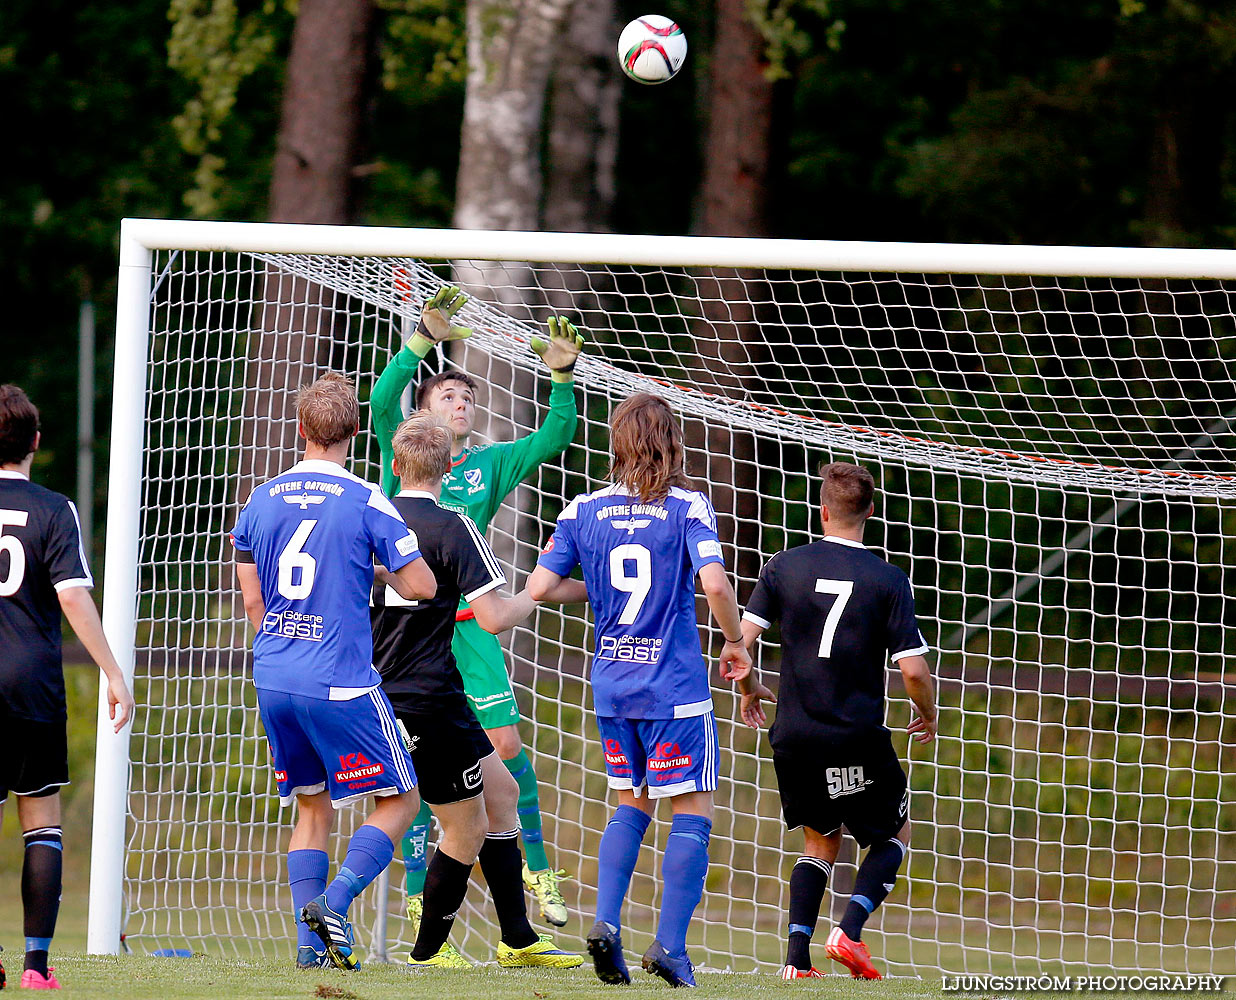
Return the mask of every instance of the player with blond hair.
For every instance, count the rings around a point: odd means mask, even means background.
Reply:
[[[469,705],[451,648],[457,608],[464,599],[487,634],[503,632],[528,616],[535,606],[525,592],[511,599],[498,594],[506,578],[482,534],[468,516],[439,505],[454,436],[446,422],[433,412],[417,411],[397,428],[392,439],[393,465],[403,488],[391,501],[418,538],[424,558],[439,583],[433,599],[408,603],[387,586],[375,586],[371,616],[374,638],[374,660],[407,741],[420,783],[422,800],[432,806],[443,833],[427,869],[421,918],[408,966],[466,968],[471,966],[446,940],[463,901],[474,862],[478,861],[493,899],[502,933],[495,960],[503,968],[532,967],[572,968],[582,964],[582,957],[558,949],[548,935],[537,935],[528,922],[521,875],[522,859],[518,844],[517,783],[502,762]]]
[[[663,897],[656,937],[641,959],[644,968],[675,986],[695,986],[694,971],[686,950],[686,929],[703,893],[718,771],[718,746],[707,665],[701,649],[695,607],[696,577],[725,640],[720,656],[721,676],[736,680],[747,675],[751,660],[742,642],[740,614],[723,559],[713,510],[707,496],[693,489],[685,474],[682,431],[667,401],[653,394],[636,394],[619,405],[611,415],[611,486],[575,497],[563,511],[527,585],[535,600],[556,600],[571,571],[580,566],[594,616],[594,647],[591,680],[609,787],[616,790],[619,803],[602,836],[598,856],[597,913],[586,942],[598,976],[605,983],[630,983],[621,942],[621,910],[656,800],[669,799],[673,817],[662,865]]]

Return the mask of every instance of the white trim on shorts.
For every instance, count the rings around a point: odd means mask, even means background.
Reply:
[[[695,718],[713,712],[714,706],[711,697],[697,702],[678,705],[674,706],[674,719]]]
[[[637,787],[630,778],[609,775],[608,772],[606,775],[608,787],[617,790],[631,790],[636,797],[641,797],[641,789],[647,789],[647,781],[642,781]]]
[[[334,809],[338,810],[356,801],[372,796],[379,798],[406,794],[395,786],[387,786],[379,789],[370,789],[339,799],[332,799],[331,802]]]
[[[279,801],[282,808],[291,805],[297,796],[303,795],[309,796],[321,793],[326,790],[326,784],[324,780],[314,785],[299,786],[292,788],[287,796],[279,795]]]
[[[328,690],[328,701],[351,701],[380,689],[381,684],[373,684],[363,687],[341,687],[331,686]]]
[[[712,792],[716,790],[718,782],[716,751],[716,726],[715,715],[711,711],[705,715],[693,717],[704,719],[705,733],[705,743],[702,781],[691,779],[667,785],[648,785],[649,799],[665,798],[692,792]]]
[[[72,783],[67,780],[64,782],[52,782],[31,791],[18,791],[11,789],[10,790],[15,796],[30,797],[36,796],[50,788],[57,788],[64,787]]]

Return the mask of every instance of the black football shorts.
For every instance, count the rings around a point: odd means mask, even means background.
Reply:
[[[410,751],[422,799],[432,805],[445,805],[476,797],[483,792],[481,761],[495,752],[491,742],[471,711],[465,706],[461,712],[408,713],[396,708],[396,717],[403,726],[412,745]]]
[[[844,826],[862,847],[896,836],[908,818],[908,789],[906,775],[888,737],[885,733],[882,738],[851,747],[822,744],[814,754],[797,748],[789,752],[774,752],[773,761],[778,780],[784,819],[788,830],[804,826],[824,835],[832,834]]]
[[[38,797],[54,794],[60,787],[69,784],[66,721],[45,722],[0,715],[0,803],[10,792],[27,797]]]

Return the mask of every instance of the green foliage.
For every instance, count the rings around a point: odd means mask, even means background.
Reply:
[[[441,92],[462,83],[466,75],[466,31],[464,27],[465,4],[459,0],[378,0],[377,6],[387,13],[386,32],[381,44],[382,84],[387,91],[420,90]]]
[[[225,122],[232,116],[241,84],[271,57],[279,40],[280,14],[288,14],[287,0],[281,5],[275,0],[264,0],[260,9],[241,15],[234,0],[170,0],[168,17],[172,25],[168,46],[168,63],[198,89],[171,123],[184,151],[198,160],[193,187],[184,194],[184,201],[194,217],[207,218],[218,215],[227,158],[214,151],[222,141]]]
[[[0,271],[0,294],[5,304],[5,322],[0,330],[0,349],[5,359],[4,380],[23,385],[42,412],[43,445],[35,464],[35,480],[70,496],[74,493],[76,426],[76,335],[80,302],[88,296],[97,304],[96,425],[101,436],[95,467],[104,471],[110,395],[111,338],[119,220],[127,216],[164,216],[178,212],[178,193],[187,178],[183,157],[167,124],[183,96],[180,80],[166,68],[164,0],[133,0],[124,4],[83,4],[62,0],[16,0],[0,4],[0,89],[6,94],[6,127],[13,138],[0,161],[0,241],[7,265]]]
[[[768,64],[764,74],[771,81],[789,78],[792,74],[789,64],[794,57],[801,58],[811,51],[813,44],[812,34],[799,24],[799,20],[804,13],[824,23],[823,42],[827,49],[835,51],[839,48],[845,27],[845,21],[830,19],[831,7],[830,0],[745,0],[745,16],[765,41]]]

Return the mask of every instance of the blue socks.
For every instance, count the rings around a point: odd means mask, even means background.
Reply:
[[[324,851],[304,849],[291,851],[287,855],[288,877],[296,921],[298,947],[310,947],[316,952],[322,951],[322,941],[299,918],[302,908],[325,891],[329,865],[328,855]]]
[[[644,835],[651,821],[651,816],[640,809],[620,804],[608,823],[602,837],[598,851],[597,919],[606,923],[617,933],[621,925],[621,908],[628,890]]]
[[[353,900],[383,871],[388,867],[394,856],[394,844],[388,836],[375,826],[361,825],[351,837],[344,861],[335,878],[326,889],[326,901],[328,906],[338,914],[345,915]]]
[[[677,813],[673,818],[662,864],[663,898],[657,933],[657,939],[672,958],[686,957],[686,934],[689,922],[702,897],[708,865],[708,848],[712,823],[707,817]]]

